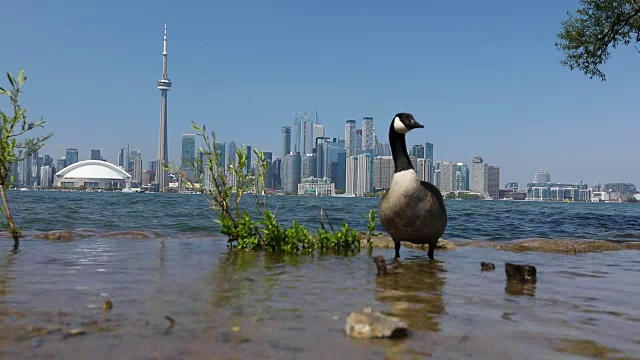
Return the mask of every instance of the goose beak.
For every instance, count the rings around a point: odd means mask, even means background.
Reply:
[[[424,128],[424,125],[421,124],[414,120],[413,128]]]

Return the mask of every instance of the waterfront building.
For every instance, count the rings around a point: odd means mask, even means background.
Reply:
[[[347,120],[345,126],[345,142],[346,156],[348,157],[356,154],[356,120]]]
[[[464,163],[460,162],[456,164],[455,183],[455,191],[470,191],[470,187],[469,170],[468,166]]]
[[[489,178],[488,173],[488,164],[484,163],[482,157],[477,156],[472,159],[471,177],[471,181],[470,188],[471,192],[477,193],[484,197],[489,196],[488,182]]]
[[[102,160],[101,153],[102,152],[98,149],[91,149],[90,152],[90,160]]]
[[[327,178],[319,178],[311,177],[302,179],[298,186],[298,194],[301,195],[326,196],[333,196],[335,193],[335,184],[331,182],[331,179]]]
[[[551,181],[550,173],[547,171],[542,171],[535,174],[534,177],[533,183],[543,184],[548,183],[552,182]]]
[[[302,157],[301,164],[301,179],[313,178],[317,177],[317,162],[318,160],[316,154],[306,154]]]
[[[490,197],[495,200],[499,199],[500,179],[500,168],[497,166],[489,165],[487,173],[488,177],[487,185],[488,191]]]
[[[75,148],[67,148],[66,150],[66,154],[65,156],[66,160],[65,162],[66,166],[69,166],[73,164],[78,162],[79,158],[78,154],[78,150]]]
[[[371,117],[364,117],[362,121],[362,151],[371,154],[375,154],[375,134],[374,119]]]
[[[373,185],[374,191],[381,191],[389,189],[393,175],[395,171],[395,167],[392,156],[376,156],[373,161],[374,175]]]
[[[43,188],[48,188],[52,187],[53,183],[53,168],[48,165],[41,167],[40,172],[41,176],[40,181],[40,186]]]
[[[592,194],[592,190],[588,188],[588,184],[572,184],[552,183],[549,182],[545,183],[527,183],[527,195],[526,199],[532,201],[591,201]]]
[[[508,189],[516,191],[519,189],[519,186],[517,182],[509,182],[505,185],[505,189]]]
[[[287,126],[283,126],[285,127],[282,127],[282,137],[281,158],[285,158],[283,157],[291,152],[291,127]]]
[[[297,193],[297,186],[300,182],[301,178],[301,157],[299,152],[295,152],[285,155],[285,156],[282,162],[281,175],[282,187],[285,192],[292,193]]]
[[[425,158],[425,146],[420,144],[415,144],[417,145],[413,145],[409,154],[411,156],[413,156],[419,159],[420,158]]]
[[[433,183],[433,172],[432,170],[433,166],[430,159],[424,158],[417,158],[417,165],[416,170],[419,180],[428,182]]]
[[[180,170],[188,179],[193,180],[195,177],[195,151],[196,145],[195,134],[183,134],[181,144],[181,153]]]
[[[443,195],[456,190],[456,171],[457,165],[449,161],[438,161],[436,165],[439,171],[439,179],[437,186],[440,191]]]
[[[345,195],[357,195],[357,187],[358,165],[358,157],[354,155],[346,157],[346,174]]]

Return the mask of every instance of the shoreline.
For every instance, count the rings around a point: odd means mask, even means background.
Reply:
[[[486,240],[452,240],[440,239],[437,246],[437,251],[458,249],[462,247],[479,248],[490,248],[498,250],[514,252],[535,252],[558,253],[571,255],[575,254],[629,250],[640,250],[640,241],[628,240],[608,240],[531,238],[504,241]],[[213,233],[189,233],[165,235],[155,230],[138,230],[112,231],[89,229],[79,229],[77,230],[56,230],[44,232],[32,231],[25,232],[22,241],[33,241],[42,240],[68,242],[83,239],[99,238],[104,239],[133,240],[158,239],[202,239],[218,241],[227,241],[224,235]],[[371,241],[374,249],[394,249],[394,242],[389,236],[383,234],[372,237]],[[402,241],[403,248],[427,251],[427,247]],[[366,233],[360,233],[362,251],[367,249]],[[10,238],[8,233],[0,231],[0,238]]]

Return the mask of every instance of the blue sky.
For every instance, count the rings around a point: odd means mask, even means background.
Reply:
[[[23,99],[31,117],[45,116],[47,129],[55,134],[43,151],[58,159],[67,147],[78,147],[81,159],[88,158],[90,148],[100,148],[108,161],[115,162],[118,149],[127,143],[141,150],[145,164],[157,156],[160,92],[154,87],[161,74],[162,31],[165,19],[169,27],[169,76],[174,84],[169,95],[169,159],[178,161],[181,134],[189,132],[193,119],[216,130],[219,139],[247,144],[279,155],[281,126],[293,124],[291,112],[318,111],[329,136],[344,136],[344,120],[374,116],[379,137],[386,138],[390,117],[401,111],[412,112],[426,127],[409,134],[408,144],[433,141],[436,159],[469,162],[476,155],[501,168],[501,183],[531,181],[536,170],[551,170],[553,182],[640,182],[638,94],[640,56],[633,47],[619,48],[604,69],[609,79],[604,83],[558,65],[563,55],[553,47],[562,19],[579,5],[577,1],[442,1],[205,1],[101,1],[67,0],[62,2],[23,0],[2,3],[3,40],[0,44],[0,72],[26,70],[29,79]]]

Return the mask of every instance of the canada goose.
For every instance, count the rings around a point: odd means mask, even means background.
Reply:
[[[405,135],[412,129],[425,127],[414,119],[413,115],[409,113],[399,113],[394,116],[389,129],[389,140],[395,168],[390,187],[386,193],[382,196],[379,207],[379,217],[384,228],[391,236],[395,244],[395,258],[399,257],[401,241],[406,241],[417,244],[429,244],[428,257],[433,260],[433,254],[438,240],[445,230],[447,223],[447,215],[442,195],[437,187],[425,181],[420,181],[411,163],[407,152]]]

